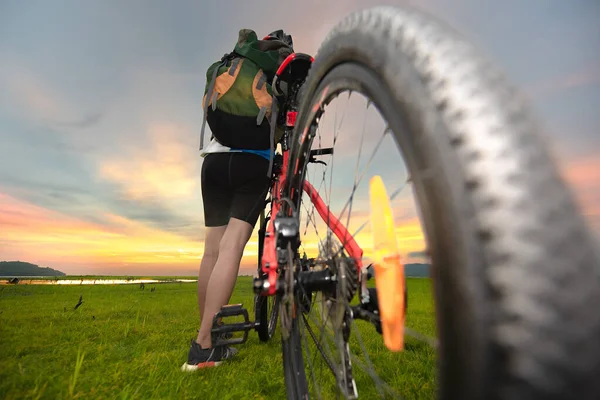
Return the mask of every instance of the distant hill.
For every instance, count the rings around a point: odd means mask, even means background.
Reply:
[[[405,276],[410,277],[430,277],[429,269],[430,265],[429,264],[415,263],[409,264],[404,264],[405,270]]]
[[[60,271],[51,268],[45,267],[40,267],[37,265],[25,262],[17,261],[0,261],[0,276],[65,276],[66,274]]]
[[[405,275],[407,277],[423,277],[430,278],[429,264],[415,263],[409,263],[404,265]],[[374,271],[371,265],[368,270],[374,275]]]

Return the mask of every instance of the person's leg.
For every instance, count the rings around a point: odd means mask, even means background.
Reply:
[[[203,311],[203,317],[196,342],[200,344],[202,348],[210,348],[212,344],[211,340],[212,318],[221,308],[228,303],[234,288],[240,264],[244,249],[253,231],[253,225],[239,219],[231,218],[223,236],[220,242],[218,256],[208,283],[208,287],[206,293],[206,300]]]
[[[198,276],[198,302],[200,318],[200,323],[202,320],[203,313],[205,306],[205,301],[207,288],[211,274],[217,261],[219,253],[219,245],[227,227],[227,225],[214,227],[206,227],[206,232],[204,244],[204,250]]]
[[[251,235],[260,213],[264,209],[268,186],[270,181],[266,176],[269,161],[257,155],[244,153],[232,154],[229,165],[231,184],[235,189],[235,194],[232,199],[230,209],[231,217],[220,244],[219,256],[208,285],[204,314],[208,318],[204,318],[196,341],[205,348],[211,346],[211,326],[208,316],[212,316],[228,303],[234,288],[244,249]]]
[[[204,250],[198,276],[198,299],[200,323],[204,314],[205,301],[207,286],[219,254],[219,245],[229,223],[230,210],[234,193],[223,178],[228,175],[229,159],[228,154],[210,154],[205,157],[202,167],[201,176],[201,185],[203,200],[205,227]]]
[[[224,172],[220,169],[219,173],[211,172],[213,179],[220,179],[219,183],[227,180],[228,187],[234,192],[228,200],[229,221],[219,244],[218,256],[208,280],[200,329],[196,340],[192,340],[187,362],[181,368],[185,371],[192,371],[202,368],[219,365],[237,352],[234,348],[223,346],[212,347],[211,338],[212,323],[213,317],[224,305],[228,304],[235,285],[241,259],[246,245],[251,235],[260,213],[264,209],[269,180],[266,176],[269,160],[250,154],[233,153],[226,156],[227,166]]]

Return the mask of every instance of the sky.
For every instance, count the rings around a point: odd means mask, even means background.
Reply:
[[[20,260],[58,269],[68,274],[158,275],[196,275],[200,260],[204,234],[198,146],[202,116],[201,103],[207,66],[231,49],[241,28],[253,28],[261,35],[282,27],[293,35],[296,51],[314,54],[332,26],[349,12],[379,4],[409,4],[405,1],[263,1],[132,1],[0,0],[0,260]],[[595,0],[453,0],[423,0],[417,5],[455,28],[506,73],[531,102],[560,167],[593,231],[600,236],[600,29],[600,3]],[[412,213],[400,224],[417,239],[403,247],[407,256],[424,250]],[[257,253],[257,237],[253,234],[245,253],[241,273],[252,273]]]

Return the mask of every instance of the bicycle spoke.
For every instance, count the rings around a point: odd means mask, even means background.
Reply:
[[[339,374],[343,371],[345,371],[344,362],[345,357],[343,352],[345,349],[339,347],[344,345],[338,339],[330,334],[327,327],[331,314],[331,308],[329,308],[325,318],[321,317],[322,322],[320,323],[316,321],[316,317],[312,315],[313,311],[317,313],[314,302],[313,303],[307,320],[307,315],[303,311],[302,316],[305,323],[304,325],[316,346],[323,357],[336,381],[338,387],[342,387],[347,388],[347,384],[343,384],[349,379],[353,379],[352,376],[343,375],[343,379]],[[339,358],[333,356],[331,349],[324,337],[325,337],[334,342],[339,351],[340,355],[339,365],[336,362],[337,368],[334,364],[334,359],[337,360]],[[320,326],[319,339],[310,325],[308,319],[311,319],[315,325]],[[327,300],[337,304],[337,299],[329,299]],[[306,296],[306,293],[302,287],[301,289]]]
[[[357,181],[355,181],[350,198],[346,202],[340,214],[340,219],[342,218],[346,209],[351,201],[352,201],[357,188],[360,184],[364,176],[368,170],[375,158],[375,155],[382,143],[385,136],[389,129],[386,129],[376,144],[375,148],[371,154],[365,167],[362,171]]]
[[[436,339],[425,335],[408,327],[404,327],[405,335],[409,336],[422,341],[426,343],[432,347],[432,348],[437,349],[439,345],[439,341]]]
[[[358,185],[357,181],[357,177],[358,173],[364,140],[365,131],[366,123],[366,112],[363,121],[363,128],[361,136],[361,140],[359,146],[358,154],[356,163],[354,180],[352,193],[349,200],[350,204],[349,209],[345,227],[349,227],[352,210],[352,202],[356,189]],[[367,103],[367,111],[369,106],[370,103]],[[343,215],[343,211],[342,210],[342,215],[340,215],[340,219]]]
[[[299,341],[306,366],[311,371],[306,371],[305,377],[310,386],[309,391],[314,398],[339,398],[353,397],[361,380],[371,381],[374,387],[370,393],[366,391],[360,396],[377,397],[400,396],[386,381],[395,373],[388,368],[377,370],[369,352],[384,346],[379,333],[375,334],[375,324],[365,329],[372,329],[377,338],[368,337],[350,315],[345,315],[350,309],[350,295],[360,294],[360,282],[354,282],[357,278],[356,273],[341,274],[349,267],[338,257],[348,257],[345,249],[351,237],[358,241],[363,239],[357,237],[369,223],[368,217],[363,221],[363,194],[366,181],[376,168],[387,168],[388,150],[393,150],[387,141],[392,139],[390,124],[385,123],[374,130],[368,113],[372,111],[371,102],[367,102],[363,121],[357,120],[356,129],[344,122],[346,110],[338,110],[337,106],[345,106],[343,97],[335,106],[335,115],[331,132],[331,119],[323,118],[324,106],[317,114],[317,120],[310,123],[311,134],[315,136],[309,148],[321,148],[331,145],[334,149],[322,170],[314,163],[305,162],[305,179],[311,182],[324,201],[326,207],[322,217],[302,189],[297,206],[305,220],[301,222],[302,241],[300,251],[304,250],[310,264],[302,265],[302,270],[328,268],[337,279],[333,281],[332,291],[313,293],[308,298],[304,286],[297,287],[297,305],[302,304],[298,318],[301,337]],[[389,192],[390,201],[396,200],[411,182],[410,175],[400,170],[399,176],[390,176],[399,185]],[[405,336],[424,342],[435,349],[438,341],[405,326]],[[352,235],[338,238],[333,232],[330,221],[336,217]],[[343,154],[337,155],[339,149],[347,149],[348,142],[359,147],[350,160]],[[340,188],[345,190],[346,196],[340,196]],[[328,387],[333,380],[337,388]],[[350,103],[350,91],[346,103]]]
[[[320,329],[319,343],[324,336],[326,332],[325,331],[326,326],[329,319],[329,314],[328,314],[325,320],[322,324],[321,331]],[[315,309],[312,305],[311,307],[311,311],[309,313],[310,315],[314,309],[315,311]],[[306,294],[304,288],[300,288],[304,291],[305,296]],[[320,324],[316,321],[315,320],[316,326]],[[303,319],[306,313],[302,313],[303,317]],[[328,360],[328,364],[331,366],[330,362]],[[313,340],[314,338],[316,343],[316,339],[313,337]],[[329,354],[331,354],[331,351],[329,351]],[[323,353],[324,357],[326,356]]]
[[[308,226],[311,221],[312,222],[315,229],[315,231],[318,237],[318,229],[316,225],[315,209],[314,208],[310,211],[308,211],[305,202],[301,200],[301,203],[307,212],[307,218],[304,235],[305,233],[305,236],[308,229]],[[323,181],[322,181],[320,186],[318,190],[319,191],[321,190]],[[323,178],[325,175],[325,173],[323,173]],[[308,172],[307,170],[307,174],[308,176]]]
[[[390,201],[393,201],[402,191],[407,186],[406,183],[400,187],[395,191],[393,193],[390,197]],[[368,220],[367,220],[351,235],[354,237],[367,226],[370,221]]]
[[[352,202],[355,193],[358,186],[375,158],[375,154],[381,145],[385,136],[389,132],[389,128],[386,128],[378,141],[376,146],[374,150],[371,154],[367,163],[360,176],[358,180],[355,180],[350,197],[346,202],[343,208],[339,218],[340,220],[344,214],[346,209]],[[348,242],[347,241],[351,238],[347,237],[349,238],[345,238],[336,256],[340,254],[343,250]],[[329,215],[331,212],[330,207],[328,207],[328,215],[327,226],[329,226]],[[368,221],[359,228],[359,231],[363,229],[367,225]],[[346,227],[348,227],[349,223],[350,213],[348,215]],[[357,234],[355,234],[350,237],[353,237]],[[399,194],[398,192],[396,196]],[[329,175],[332,176],[333,174]]]
[[[312,329],[308,323],[306,319],[306,315],[302,313],[302,316],[304,320],[306,328],[307,329],[317,348],[323,357],[323,358],[327,364],[327,365],[333,374],[336,375],[336,370],[328,355],[326,355],[324,349],[323,351],[323,347],[318,344],[322,342],[321,341],[317,339]],[[323,331],[322,329],[321,334],[321,339],[322,337]]]
[[[332,147],[335,148],[335,144],[336,144],[341,130],[341,126],[345,116],[346,109],[344,109],[341,120],[337,127],[334,121],[334,134],[333,143]],[[328,204],[331,204],[331,192],[333,184],[333,168],[335,152],[331,156],[331,162],[330,160],[331,165],[329,193],[327,200]],[[350,90],[349,92],[347,101],[347,105],[349,103],[352,92]],[[328,227],[330,224],[329,214],[328,212],[327,225]],[[337,114],[336,117],[337,120]]]
[[[305,350],[308,354],[307,353],[307,358],[309,362],[310,372],[311,377],[313,381],[314,386],[318,388],[319,386],[316,379],[314,374],[316,369],[314,367],[313,360],[311,360],[310,349],[305,335],[301,335],[302,338],[304,342],[304,346]],[[321,398],[320,394],[320,390],[317,389],[319,394],[318,395],[319,400]],[[305,330],[305,324],[302,324],[303,330]],[[316,358],[316,353],[315,356]]]
[[[367,351],[363,340],[359,330],[354,320],[352,320],[353,327],[354,327],[353,331],[355,331],[357,339],[365,357],[368,367],[363,370],[369,374],[376,383],[376,387],[379,393],[383,396],[382,392],[380,390],[386,383],[382,381],[376,373]],[[358,364],[361,362],[359,361],[356,363]]]
[[[321,355],[324,361],[338,383],[344,382],[338,375],[339,371],[334,365],[333,358],[328,343],[322,339],[327,337],[336,342],[326,331],[327,323],[332,312],[328,312],[323,323],[321,324],[315,320],[317,316],[311,315],[307,316],[303,311],[302,316],[304,329],[308,332],[318,351]],[[369,357],[364,341],[358,327],[352,318],[352,332],[355,332],[358,341],[366,361],[366,363],[359,359],[356,355],[349,353],[352,363],[368,374],[375,383],[378,393],[382,396],[386,393],[396,396],[398,399],[399,394],[378,376]],[[309,321],[321,326],[318,339]],[[312,302],[310,315],[312,314],[318,302]],[[338,304],[345,303],[335,299],[329,299],[334,303]],[[314,359],[310,364],[314,367]],[[348,310],[348,304],[343,305]],[[339,362],[343,362],[343,358]]]

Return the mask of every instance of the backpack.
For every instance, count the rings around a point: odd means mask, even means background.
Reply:
[[[203,149],[204,133],[206,122],[210,127],[214,138],[221,144],[231,148],[257,150],[273,149],[275,143],[279,141],[282,131],[276,132],[278,112],[277,99],[273,95],[271,83],[279,66],[292,51],[291,46],[280,40],[259,40],[255,32],[249,29],[243,29],[239,31],[238,41],[231,53],[225,54],[221,60],[213,63],[206,72],[207,81],[202,104],[204,112],[204,118],[201,132],[200,149]]]

